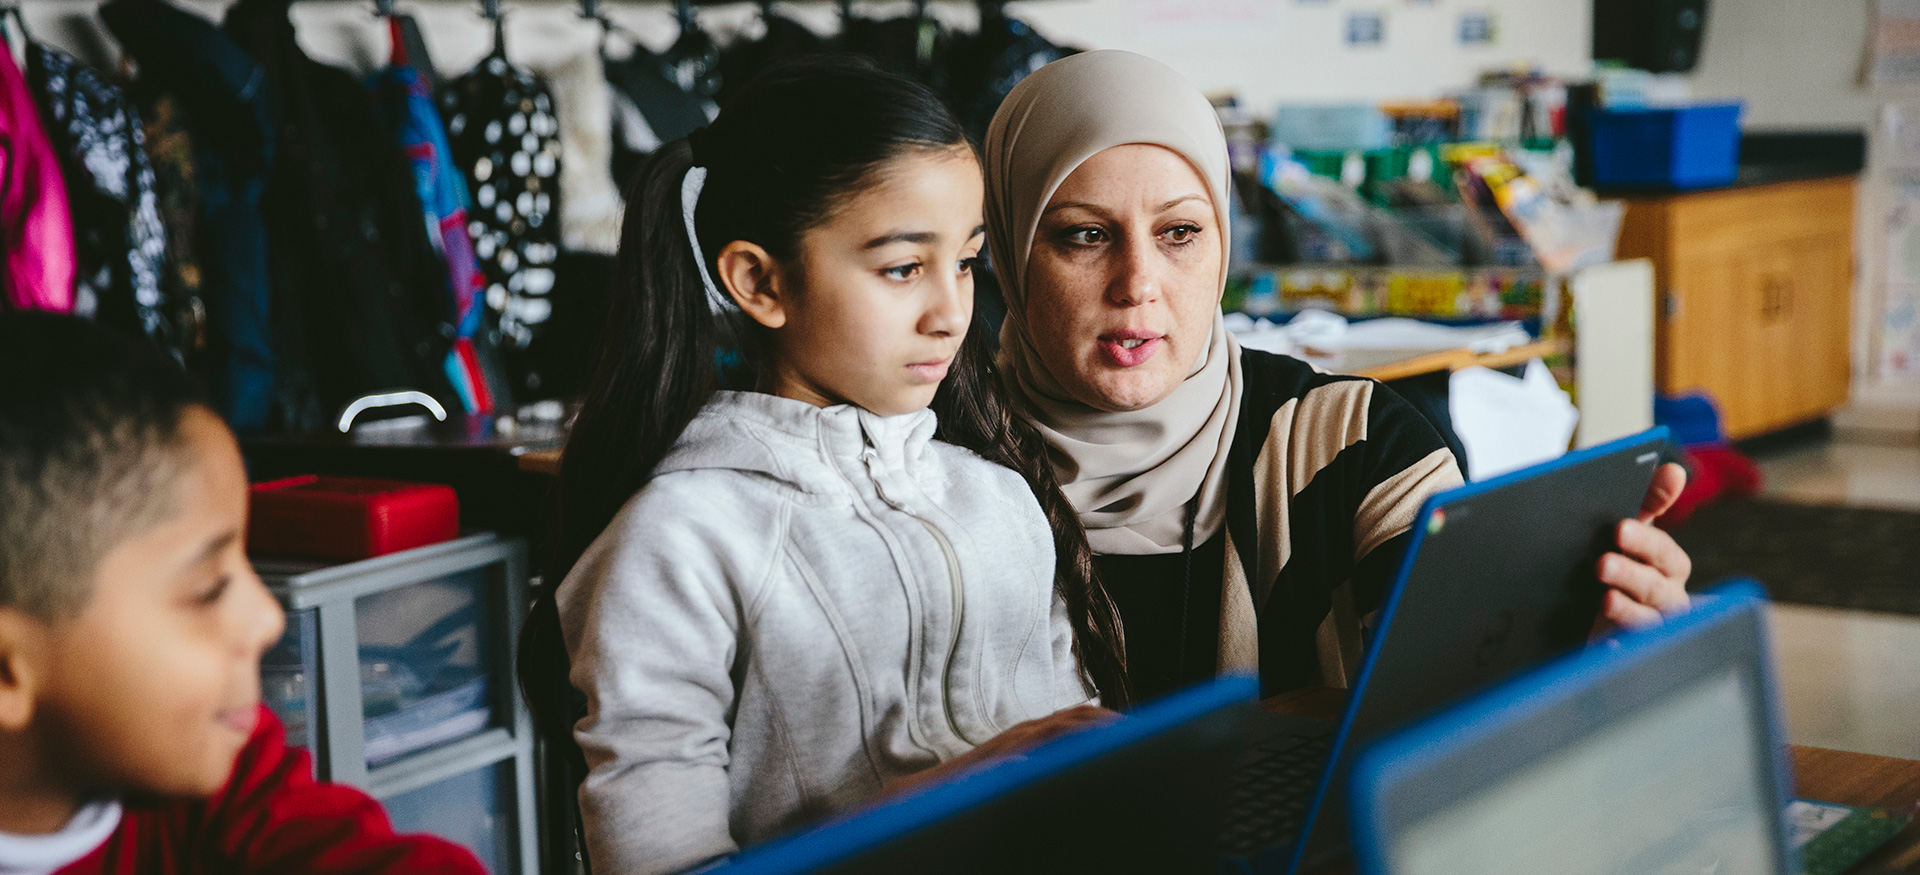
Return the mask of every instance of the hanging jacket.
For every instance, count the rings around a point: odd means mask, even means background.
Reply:
[[[389,130],[408,160],[430,237],[445,265],[445,283],[454,326],[453,347],[445,364],[445,372],[467,413],[490,413],[497,401],[507,401],[498,378],[490,379],[474,344],[484,325],[484,281],[476,259],[473,239],[469,237],[466,182],[455,160],[429,89],[417,70],[407,65],[394,65],[378,73],[369,81]]]
[[[641,161],[662,143],[678,139],[708,124],[718,108],[709,100],[683,89],[673,78],[674,74],[663,59],[637,43],[628,57],[621,60],[603,56],[606,78],[615,91],[613,172],[616,183],[625,189]]]
[[[950,54],[955,44],[955,36],[931,16],[909,16],[880,20],[855,16],[846,20],[835,44],[840,50],[863,55],[871,59],[884,70],[921,82],[937,94],[945,95],[949,92]]]
[[[74,312],[144,335],[184,364],[177,302],[167,301],[163,284],[166,241],[157,206],[154,173],[148,157],[140,117],[125,93],[99,72],[35,40],[27,45],[27,82],[40,103],[50,139],[58,155],[69,200],[77,266]]]
[[[57,156],[23,74],[8,50],[0,60],[0,257],[4,258],[5,303],[9,308],[72,312],[74,305],[74,245],[67,195]]]
[[[615,257],[608,254],[567,250],[562,252],[555,266],[556,285],[553,296],[567,304],[556,310],[543,340],[554,350],[594,350],[605,333],[613,282]],[[542,376],[554,398],[576,397],[586,389],[592,364],[589,356],[577,353],[572,355],[556,356]]]
[[[454,332],[441,264],[429,240],[409,164],[384,131],[367,92],[354,74],[310,60],[296,43],[288,0],[240,0],[228,10],[224,28],[241,48],[261,63],[281,135],[262,206],[272,257],[276,315],[294,309],[313,372],[318,409],[329,415],[360,395],[403,388],[423,390],[448,406],[459,404],[443,370]],[[305,428],[325,427],[325,416],[300,423]]]
[[[262,205],[267,173],[275,154],[275,127],[263,68],[211,22],[169,4],[139,0],[109,0],[99,13],[123,49],[136,61],[143,85],[177,105],[191,141],[189,156],[180,155],[177,142],[162,163],[178,174],[183,164],[190,164],[194,251],[200,271],[197,277],[207,311],[208,363],[215,403],[238,432],[257,432],[275,423],[294,429],[321,416],[305,356],[297,309],[273,310]]]
[[[1017,19],[1001,15],[983,20],[977,32],[958,41],[951,50],[953,72],[949,85],[949,98],[966,130],[978,142],[983,138],[994,114],[1005,97],[1028,75],[1049,63],[1072,54],[1076,51],[1054,44]]]
[[[179,101],[172,95],[136,81],[128,83],[127,94],[139,113],[141,128],[153,173],[156,210],[165,233],[165,255],[162,261],[161,287],[164,298],[175,303],[176,325],[181,329],[178,345],[189,371],[211,386],[217,378],[208,358],[208,316],[202,296],[202,272],[198,234],[201,206],[194,163],[195,143]]]
[[[670,76],[679,88],[710,101],[718,95],[722,86],[719,45],[691,16],[681,18],[679,37],[659,56]],[[681,7],[690,11],[690,5]]]
[[[617,250],[623,209],[622,196],[612,174],[613,136],[613,92],[606,79],[603,59],[597,51],[587,51],[540,71],[551,87],[561,153],[559,187],[565,194],[557,221],[563,252],[585,252],[611,255]],[[554,297],[561,298],[557,283]],[[556,278],[560,271],[556,260]]]
[[[509,62],[496,41],[496,49],[473,70],[447,83],[440,96],[440,118],[444,119],[454,161],[465,178],[472,203],[467,225],[485,280],[484,305],[513,394],[521,400],[553,397],[543,378],[554,356],[575,355],[577,350],[550,350],[543,339],[554,309],[555,263],[559,253],[561,156],[560,129],[551,94],[542,80]]]
[[[1030,488],[1017,473],[932,437],[936,422],[931,410],[885,418],[848,404],[826,407],[754,392],[719,392],[693,420],[644,486],[622,509],[555,591],[574,686],[586,694],[588,709],[575,732],[590,768],[579,795],[594,869],[628,874],[676,871],[872,799],[886,782],[952,759],[1019,723],[1089,701],[1064,604],[1055,594],[1052,531]]]
[[[399,49],[406,65],[412,67],[425,84],[430,94],[438,92],[442,84],[431,56],[422,31],[416,19],[406,13],[396,13],[390,17]]]
[[[762,15],[765,33],[754,39],[738,39],[722,50],[719,66],[721,85],[717,98],[722,106],[744,85],[764,71],[780,64],[829,49],[830,42],[799,22],[778,14]]]

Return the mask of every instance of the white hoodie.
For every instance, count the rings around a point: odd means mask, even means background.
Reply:
[[[588,711],[575,730],[590,769],[580,792],[588,846],[596,870],[624,873],[668,872],[765,840],[873,796],[883,783],[957,756],[1015,724],[1090,700],[1091,694],[1073,657],[1071,626],[1053,587],[1054,555],[1048,522],[1023,478],[962,448],[932,440],[936,420],[931,410],[885,418],[848,404],[825,408],[761,393],[721,392],[695,418],[653,474],[585,553],[556,593],[575,686],[587,694]]]

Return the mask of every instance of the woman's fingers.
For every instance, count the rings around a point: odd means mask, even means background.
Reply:
[[[1623,521],[1617,531],[1617,542],[1622,552],[1604,554],[1596,568],[1599,581],[1611,588],[1603,611],[1609,619],[1621,626],[1644,625],[1647,620],[1656,621],[1663,615],[1673,615],[1685,611],[1691,602],[1684,587],[1692,565],[1684,551],[1663,531],[1637,521]],[[1635,607],[1621,605],[1622,601],[1634,603]]]
[[[1643,505],[1638,520],[1646,524],[1665,513],[1681,495],[1687,480],[1687,475],[1684,467],[1674,463],[1665,463],[1657,469],[1643,501]]]
[[[1675,614],[1685,610],[1688,604],[1687,596],[1679,584],[1662,574],[1657,568],[1615,553],[1601,557],[1598,577],[1602,583],[1632,600],[1662,613]]]
[[[1617,589],[1607,590],[1602,609],[1602,616],[1608,622],[1617,627],[1625,629],[1638,629],[1653,626],[1662,622],[1663,616],[1661,612],[1637,601]]]
[[[1691,574],[1691,560],[1683,548],[1664,530],[1643,522],[1623,521],[1616,530],[1616,543],[1625,557],[1654,569],[1671,582],[1670,594],[1679,597],[1684,608],[1685,595],[1684,588]]]

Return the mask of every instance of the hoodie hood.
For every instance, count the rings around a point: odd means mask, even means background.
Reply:
[[[917,470],[932,441],[938,419],[930,409],[894,416],[882,416],[848,403],[821,408],[810,403],[759,392],[719,391],[701,409],[653,472],[655,476],[682,471],[721,469],[762,475],[807,492],[838,492],[846,487],[844,475],[865,465],[864,454],[871,449],[884,469],[897,472]]]

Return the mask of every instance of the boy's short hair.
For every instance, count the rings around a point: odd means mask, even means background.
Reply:
[[[161,521],[174,509],[173,479],[188,462],[179,429],[186,409],[207,404],[195,381],[172,359],[146,342],[75,317],[33,312],[0,313],[0,608],[13,608],[50,623],[77,612],[86,604],[96,566],[115,545]]]

